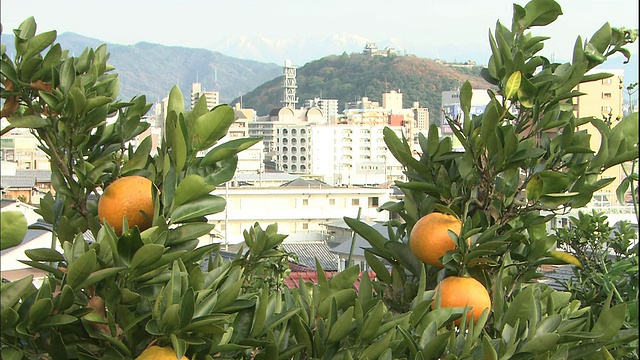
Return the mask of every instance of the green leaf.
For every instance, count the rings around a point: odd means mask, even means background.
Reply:
[[[12,117],[8,119],[12,128],[22,128],[35,129],[45,127],[50,124],[50,120],[41,117],[36,115],[25,115],[27,116],[16,117]]]
[[[543,182],[541,177],[536,173],[529,181],[526,186],[525,192],[526,198],[533,201],[537,201],[543,193]]]
[[[536,354],[541,354],[550,350],[555,347],[561,335],[554,333],[544,333],[546,334],[535,335],[531,340],[526,343],[522,347],[518,352],[523,353],[530,352]]]
[[[77,259],[69,264],[68,269],[66,276],[66,283],[74,289],[88,278],[91,273],[96,265],[96,253],[94,249],[91,249],[82,255]]]
[[[221,105],[216,107],[211,111],[197,118],[194,123],[194,137],[193,141],[194,147],[198,150],[203,150],[213,145],[227,133],[230,126],[235,120],[235,115],[234,110],[229,106],[225,105]]]
[[[389,241],[385,243],[385,249],[390,252],[394,254],[395,259],[396,259],[402,264],[404,268],[410,271],[415,276],[419,276],[422,270],[422,263],[412,252],[407,244],[393,241]]]
[[[53,249],[47,248],[42,248],[38,249],[31,249],[25,250],[25,255],[34,261],[51,262],[57,262],[65,260],[64,256],[57,251]]]
[[[332,324],[327,338],[327,344],[332,344],[340,342],[344,338],[352,331],[353,327],[354,320],[353,315],[354,311],[354,307],[350,306],[347,310],[338,317],[334,324]]]
[[[57,36],[57,32],[55,30],[46,32],[36,35],[27,41],[27,46],[26,51],[22,57],[25,59],[33,57],[35,55],[40,53],[54,42]]]
[[[367,313],[366,318],[363,325],[362,330],[357,336],[364,341],[368,342],[372,340],[376,333],[382,321],[383,317],[385,313],[385,307],[383,302],[380,299],[373,308]]]
[[[165,247],[159,244],[149,244],[144,245],[137,250],[133,256],[131,261],[130,270],[133,271],[138,268],[148,266],[158,262],[164,253]]]
[[[226,205],[226,200],[221,197],[213,195],[206,196],[182,205],[175,208],[170,215],[171,217],[170,224],[174,224],[186,221],[192,219],[216,213],[223,211]]]
[[[358,358],[361,359],[377,359],[389,346],[393,337],[395,336],[395,330],[389,330],[383,338],[369,346],[364,350]]]
[[[558,16],[562,15],[561,6],[552,0],[531,0],[524,6],[525,14],[523,18],[517,19],[518,29],[521,32],[533,26],[544,26],[549,24],[556,20]]]
[[[520,89],[522,76],[520,71],[516,71],[511,74],[505,85],[505,98],[511,100],[513,99]]]
[[[167,113],[172,112],[170,111],[175,111],[175,113],[180,113],[184,111],[184,99],[179,87],[176,85],[170,90],[168,103],[167,106]]]
[[[360,273],[360,269],[359,265],[353,265],[335,275],[329,280],[329,284],[330,288],[338,290],[341,289],[349,289],[353,287]]]
[[[621,328],[625,320],[627,305],[626,307],[626,302],[607,309],[603,309],[598,319],[591,330],[591,333],[595,334],[602,333],[602,337],[598,339],[599,341],[606,342],[613,338]]]
[[[215,228],[215,224],[203,223],[197,223],[188,223],[182,224],[176,228],[170,229],[167,239],[166,244],[169,245],[190,240],[199,238],[201,236],[209,234],[211,230]]]
[[[20,211],[3,211],[0,220],[0,250],[4,250],[21,244],[26,234],[28,225],[25,217]]]
[[[179,183],[174,195],[173,202],[173,206],[176,207],[202,197],[208,194],[217,187],[214,185],[207,185],[203,177],[196,174],[189,174]]]
[[[33,283],[33,275],[26,276],[28,277],[6,283],[2,283],[0,287],[0,308],[3,310],[7,308],[13,307],[20,299],[20,298],[26,294],[28,290],[34,288]]]
[[[33,325],[38,325],[44,319],[50,315],[54,307],[51,298],[43,298],[34,302],[29,309],[29,322]]]
[[[460,92],[460,105],[462,109],[465,113],[465,122],[468,121],[468,114],[470,111],[472,99],[473,92],[472,87],[468,79],[462,86]]]
[[[364,253],[367,263],[373,270],[380,281],[386,284],[391,284],[391,277],[389,271],[378,257],[373,253],[369,250],[365,250]]]
[[[376,252],[389,253],[385,249],[385,244],[389,241],[380,234],[380,233],[370,226],[359,220],[347,217],[342,218],[348,226],[372,245]]]
[[[134,228],[127,231],[118,239],[117,245],[117,249],[118,255],[122,263],[127,266],[131,264],[132,259],[134,255],[144,244],[141,237],[138,229]]]
[[[212,165],[217,162],[223,159],[229,158],[235,155],[240,152],[245,150],[258,143],[263,139],[259,138],[242,138],[228,141],[215,147],[208,152],[201,161],[201,165]]]
[[[604,53],[610,44],[612,35],[612,31],[609,23],[605,23],[601,28],[597,30],[589,41],[589,44],[593,45],[594,48],[600,53]]]

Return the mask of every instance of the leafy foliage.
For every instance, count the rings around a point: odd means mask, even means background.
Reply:
[[[638,297],[638,248],[637,235],[629,222],[620,222],[618,228],[614,228],[607,223],[607,217],[593,210],[592,214],[580,212],[577,217],[570,217],[571,226],[557,229],[558,245],[567,249],[579,259],[582,265],[580,268],[574,268],[575,277],[565,281],[562,285],[572,294],[572,298],[579,300],[585,306],[592,307],[594,316],[598,315],[608,296],[612,296],[611,304],[628,303],[630,311],[628,315],[629,327],[637,327],[638,323],[637,305]]]

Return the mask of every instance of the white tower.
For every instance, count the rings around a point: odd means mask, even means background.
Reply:
[[[296,68],[291,64],[291,60],[285,60],[284,70],[284,74],[285,78],[283,88],[284,86],[284,99],[283,101],[286,107],[293,109],[295,108],[298,101],[296,94],[297,83],[296,80]]]

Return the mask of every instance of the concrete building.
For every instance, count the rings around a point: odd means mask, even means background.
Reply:
[[[388,212],[377,212],[377,207],[390,200],[391,190],[387,188],[341,187],[334,187],[320,181],[298,178],[278,187],[238,187],[218,188],[212,193],[228,200],[226,210],[220,213],[207,216],[209,222],[217,225],[209,239],[201,239],[202,242],[219,242],[238,243],[243,241],[242,231],[252,226],[255,222],[259,222],[263,228],[272,223],[278,223],[278,233],[289,234],[288,242],[326,241],[326,228],[323,224],[341,219],[345,216],[356,217],[361,208],[361,218],[373,221],[388,221]]]
[[[276,156],[276,150],[277,146],[276,141],[277,130],[287,126],[305,124],[303,125],[316,124],[322,124],[325,118],[321,109],[317,107],[297,109],[292,109],[287,107],[273,109],[268,116],[258,117],[256,121],[248,122],[248,135],[251,137],[262,137],[265,149],[265,157],[270,158]]]
[[[38,140],[32,135],[28,129],[22,128],[14,128],[1,137],[0,150],[0,160],[4,161],[15,162],[19,169],[39,169],[46,170],[50,169],[50,164],[45,152],[38,148],[40,144]],[[1,125],[3,129],[10,124],[3,118]]]
[[[365,185],[382,184],[403,178],[402,166],[393,156],[387,148],[383,138],[383,130],[386,125],[331,124],[319,125],[309,125],[300,124],[284,126],[276,130],[276,159],[279,170],[292,173],[305,174],[323,176],[326,183],[337,186],[348,185]],[[407,130],[401,126],[390,127],[400,136]]]
[[[197,83],[192,83],[191,92],[191,96],[190,100],[191,108],[193,108],[198,100],[202,97],[206,97],[207,108],[210,110],[214,107],[220,104],[220,97],[219,92],[215,91],[205,91],[200,82],[195,82]]]
[[[332,123],[339,114],[338,105],[338,99],[324,99],[316,97],[316,98],[305,101],[304,107],[307,108],[317,107],[321,110],[325,118],[324,123]]]
[[[430,120],[429,109],[420,107],[419,102],[414,102],[412,108],[414,114],[415,128],[416,132],[423,132],[427,130],[430,124]]]
[[[382,107],[387,110],[394,111],[403,110],[403,97],[401,92],[393,90],[389,92],[382,94]]]

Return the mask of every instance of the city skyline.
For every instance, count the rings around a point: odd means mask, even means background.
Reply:
[[[470,60],[485,63],[489,56],[488,33],[494,30],[497,20],[510,27],[513,1],[499,0],[484,2],[457,0],[439,3],[436,8],[428,2],[412,1],[395,2],[393,7],[381,0],[363,2],[339,2],[335,0],[307,4],[288,0],[280,0],[269,2],[253,0],[233,2],[228,0],[205,3],[196,0],[155,2],[152,7],[146,2],[117,0],[106,4],[93,0],[79,2],[71,0],[54,1],[32,0],[25,7],[25,2],[16,0],[3,0],[1,18],[4,33],[8,32],[29,16],[35,16],[39,32],[57,29],[58,33],[71,32],[116,44],[130,45],[143,41],[166,45],[202,48],[227,53],[231,56],[253,55],[244,48],[240,48],[242,41],[261,41],[275,48],[324,37],[364,39],[377,42],[380,47],[394,46],[417,56],[461,61]],[[588,38],[607,21],[614,27],[638,28],[638,3],[630,0],[616,0],[605,2],[594,0],[577,1],[560,0],[564,15],[547,27],[532,29],[535,35],[553,37],[545,43],[543,54],[565,62],[570,59],[572,47],[577,37]],[[318,56],[317,54],[293,54],[294,63],[300,65]],[[630,47],[632,57],[638,57],[638,42]],[[514,1],[524,7],[527,1]]]

